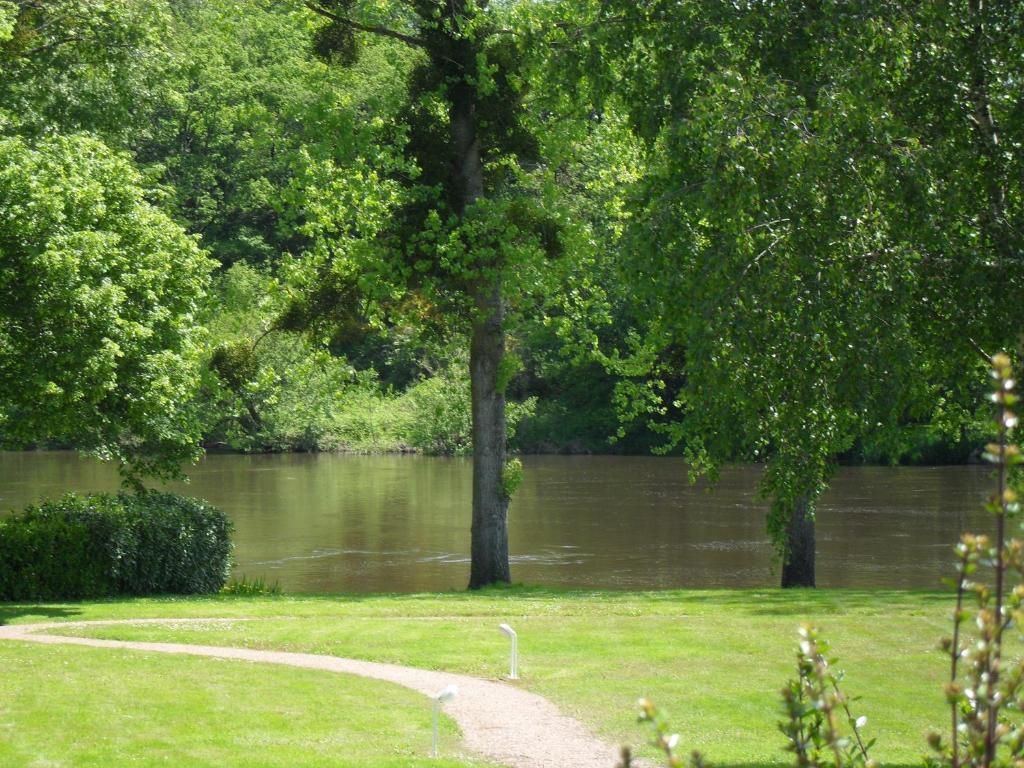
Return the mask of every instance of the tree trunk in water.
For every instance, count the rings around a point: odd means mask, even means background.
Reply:
[[[495,282],[488,296],[478,298],[481,315],[473,323],[470,359],[472,399],[473,479],[473,505],[470,588],[474,589],[498,582],[510,583],[507,515],[509,502],[503,486],[503,473],[506,461],[506,421],[504,392],[499,387],[499,370],[504,353],[505,337],[503,326],[504,312],[499,283]]]
[[[808,514],[808,499],[802,496],[795,505],[787,530],[787,552],[782,571],[781,586],[785,588],[796,587],[815,587],[815,525],[813,517]]]

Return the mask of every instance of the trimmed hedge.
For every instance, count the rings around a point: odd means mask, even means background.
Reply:
[[[147,491],[136,494],[67,495],[60,500],[47,502],[0,521],[0,600],[31,600],[80,599],[124,595],[213,593],[219,591],[227,579],[230,565],[231,525],[224,513],[203,501],[175,494]]]

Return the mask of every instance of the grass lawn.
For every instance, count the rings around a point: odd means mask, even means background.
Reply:
[[[429,759],[431,712],[421,696],[401,687],[346,675],[326,675],[309,670],[159,654],[2,642],[0,652],[0,765],[14,767],[210,766],[254,766],[384,766],[391,768],[410,766],[458,768],[475,764],[458,756],[458,730],[446,717],[442,728],[443,760]]]
[[[685,749],[699,749],[717,766],[767,766],[788,762],[779,731],[779,689],[793,673],[797,626],[803,621],[815,622],[832,642],[850,694],[862,697],[853,710],[868,717],[867,735],[879,739],[873,755],[887,765],[919,765],[928,728],[945,724],[941,688],[946,664],[934,646],[948,631],[950,595],[883,591],[756,591],[572,592],[527,588],[449,594],[232,597],[142,600],[36,606],[0,605],[0,622],[165,617],[238,617],[231,624],[102,627],[68,631],[103,638],[175,641],[332,654],[494,677],[507,673],[507,642],[496,625],[507,620],[519,631],[521,685],[548,697],[613,741],[637,744],[647,736],[635,723],[635,700],[645,695],[667,711]],[[157,765],[173,753],[190,765],[417,765],[429,747],[429,710],[417,695],[385,684],[300,670],[117,651],[1,643],[0,764],[51,765],[107,765],[115,754],[119,764]],[[457,735],[448,725],[449,755]]]

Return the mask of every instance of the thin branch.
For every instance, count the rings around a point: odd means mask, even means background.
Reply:
[[[865,763],[869,760],[869,756],[867,747],[864,743],[859,729],[857,725],[857,720],[853,716],[848,703],[845,697],[842,693],[835,677],[830,676],[830,682],[833,690],[839,703],[847,717],[848,722],[851,723],[859,752],[864,759]]]
[[[276,326],[272,324],[263,331],[253,342],[250,349],[250,352],[254,353],[261,342],[271,333],[279,329]]]
[[[20,55],[24,58],[31,58],[48,50],[54,49],[72,43],[76,43],[83,42],[83,38],[76,35],[72,35],[63,38],[59,38],[46,43],[24,51]]]
[[[751,269],[757,265],[761,258],[768,254],[782,241],[783,237],[780,235],[775,238],[772,243],[755,256],[751,262],[749,262],[743,270],[740,276],[741,281]]]
[[[355,30],[360,31],[378,36],[387,37],[401,41],[411,46],[423,48],[427,47],[426,41],[421,38],[405,34],[386,27],[362,24],[351,19],[334,13],[310,0],[306,0],[304,4],[312,11],[326,18]]]
[[[998,382],[1000,387],[999,428],[998,504],[996,544],[995,585],[995,624],[996,628],[992,652],[988,656],[990,687],[994,694],[990,694],[987,712],[987,736],[985,744],[986,765],[990,765],[994,759],[999,739],[997,732],[1000,705],[998,685],[1001,669],[1005,562],[1004,557],[1005,521],[1007,510],[1006,490],[1007,486],[1008,446],[1007,431],[1008,411],[1005,398],[1004,378],[999,378]]]
[[[52,51],[67,45],[87,42],[89,38],[78,36],[68,36],[25,50],[15,53],[16,59],[29,60],[41,54]],[[104,46],[109,50],[131,50],[136,48],[135,44],[131,43],[108,43]]]
[[[950,686],[956,685],[958,676],[958,663],[960,655],[960,628],[967,575],[966,570],[967,562],[965,553],[965,558],[960,567],[957,589],[956,607],[954,617],[954,627],[951,652]],[[950,702],[951,712],[951,734],[952,768],[960,768],[959,747],[959,725],[958,721],[959,709],[959,701],[955,700]]]
[[[750,233],[762,228],[770,228],[776,224],[789,222],[790,218],[780,218],[756,224],[749,227],[744,231]]]
[[[971,336],[965,337],[967,342],[975,352],[976,352],[983,358],[987,361],[991,361],[991,357]]]
[[[627,22],[627,18],[622,16],[595,20],[589,23],[582,25],[567,21],[557,21],[550,25],[557,29],[575,32],[577,39],[583,35],[591,32],[598,27],[608,24],[618,24]]]

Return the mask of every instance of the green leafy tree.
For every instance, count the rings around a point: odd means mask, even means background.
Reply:
[[[8,447],[40,442],[71,444],[120,461],[132,480],[146,474],[166,476],[178,474],[181,462],[198,456],[199,428],[191,405],[199,377],[199,336],[197,324],[212,264],[181,228],[145,200],[140,177],[129,160],[90,136],[45,138],[33,145],[20,138],[0,139],[0,436]]]
[[[978,3],[911,6],[886,2],[735,4],[699,0],[694,2],[602,3],[563,6],[561,72],[586,80],[593,103],[626,112],[648,150],[622,273],[633,285],[638,334],[608,362],[630,379],[620,396],[633,412],[651,414],[671,445],[681,444],[696,471],[711,471],[724,460],[765,460],[764,492],[773,501],[767,525],[783,562],[783,585],[814,585],[814,507],[839,456],[860,442],[886,446],[899,457],[901,424],[928,421],[957,431],[973,412],[972,380],[985,350],[1008,344],[1006,327],[1020,328],[1021,178],[1021,83],[1007,74],[1019,54],[1021,18],[1004,7]]]
[[[507,350],[507,321],[523,297],[543,290],[545,259],[558,256],[564,245],[556,212],[542,204],[550,199],[531,116],[524,106],[525,84],[514,19],[505,7],[472,0],[399,2],[374,5],[339,0],[307,3],[324,21],[315,38],[319,55],[342,66],[355,61],[368,34],[415,52],[397,154],[375,157],[347,169],[324,167],[333,181],[331,193],[319,201],[307,201],[307,213],[316,229],[316,247],[305,268],[315,276],[296,303],[290,319],[296,325],[320,329],[324,335],[358,334],[386,316],[404,316],[440,334],[464,333],[468,337],[472,421],[473,495],[470,587],[510,581],[507,520],[510,485],[503,480],[507,461],[506,389],[518,367]],[[309,210],[316,202],[320,216]]]

